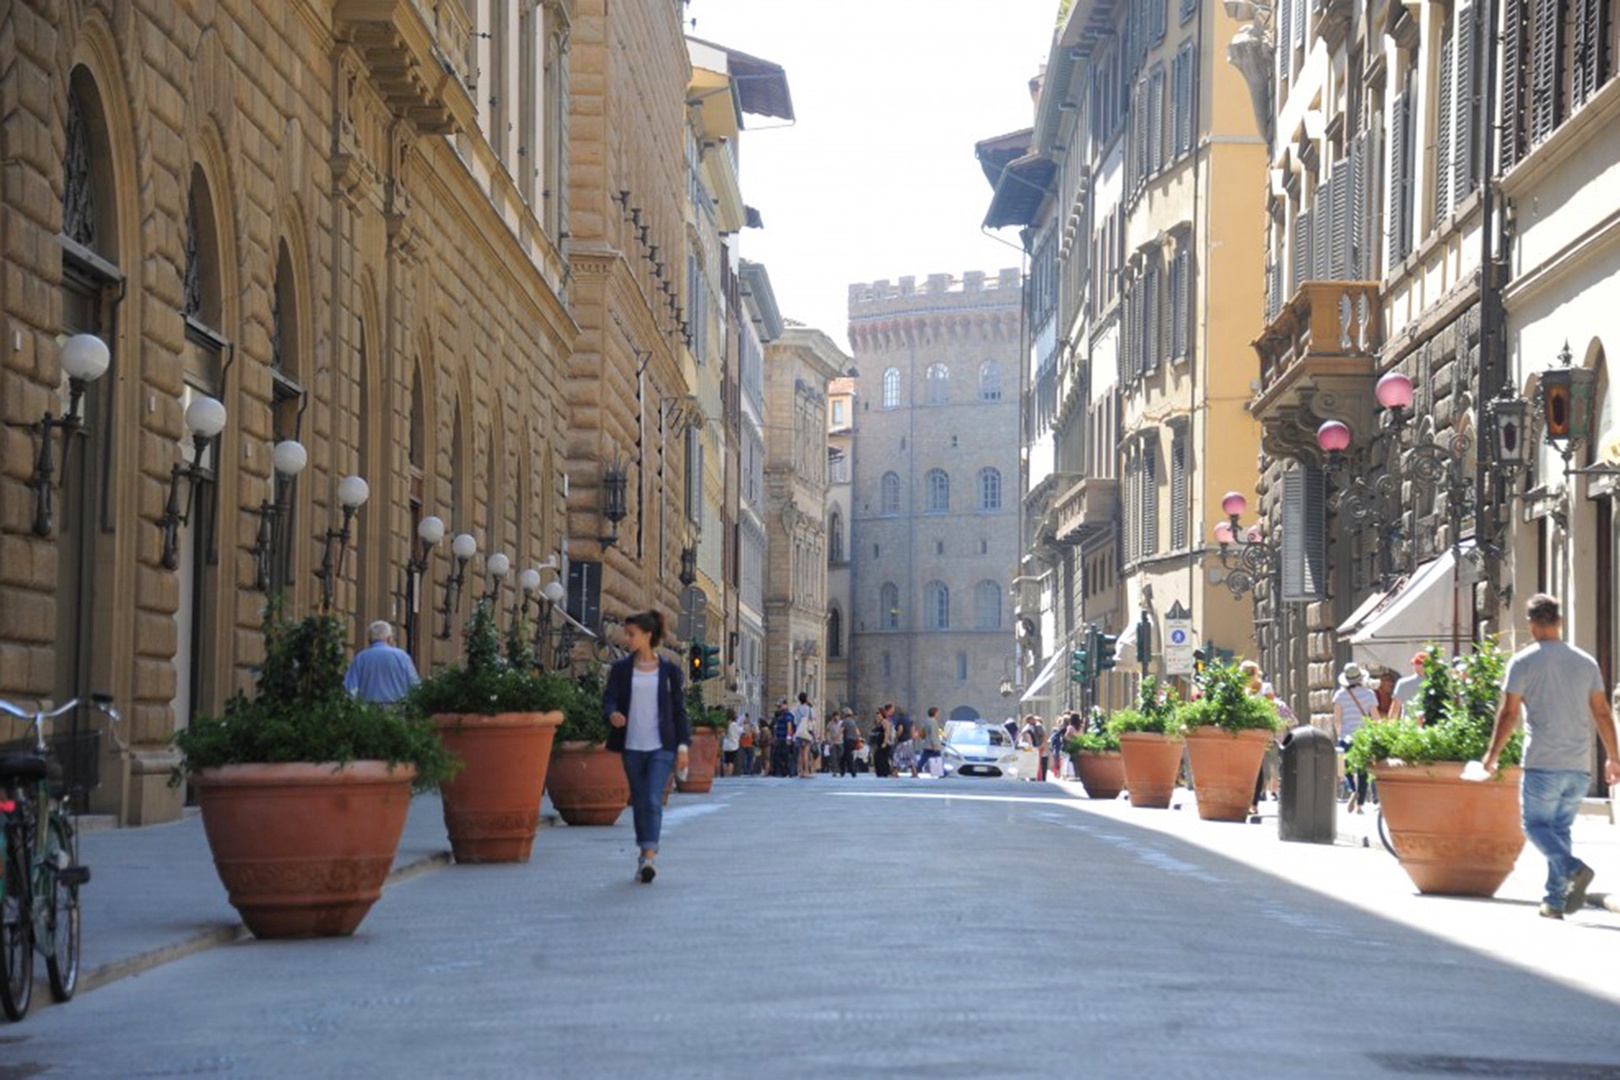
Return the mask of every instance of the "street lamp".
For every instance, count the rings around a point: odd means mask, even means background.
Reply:
[[[276,580],[276,553],[282,546],[282,525],[289,512],[292,482],[307,467],[308,455],[303,445],[295,439],[284,439],[275,444],[271,454],[273,475],[272,498],[262,500],[258,511],[260,522],[254,553],[256,573],[254,586],[258,591],[266,592],[287,582]]]
[[[616,453],[612,462],[606,466],[602,480],[603,492],[602,514],[609,522],[609,532],[598,539],[604,551],[618,542],[618,525],[628,514],[628,474]]]
[[[459,599],[464,583],[466,565],[477,553],[477,542],[471,534],[463,533],[457,535],[452,542],[451,549],[455,565],[453,573],[447,577],[441,613],[443,620],[439,637],[443,639],[450,639],[452,631],[452,618],[459,604]]]
[[[197,488],[201,485],[209,485],[213,478],[213,468],[204,464],[212,441],[223,429],[227,421],[226,407],[211,396],[197,396],[185,410],[183,421],[193,444],[192,460],[176,462],[172,467],[170,485],[164,512],[158,522],[162,535],[161,563],[167,570],[176,570],[179,564],[179,526],[189,523],[196,504]],[[179,490],[182,479],[186,481],[187,489],[183,511]],[[205,538],[205,547],[212,561],[212,535]]]
[[[422,518],[417,525],[418,552],[409,559],[406,566],[406,592],[404,625],[406,640],[406,650],[414,654],[420,618],[420,601],[423,580],[429,567],[432,551],[443,539],[445,532],[444,522],[436,516],[430,515]]]
[[[1218,553],[1225,573],[1224,582],[1235,598],[1251,591],[1259,578],[1270,575],[1278,563],[1276,546],[1266,540],[1259,524],[1244,530],[1239,520],[1247,508],[1247,500],[1240,492],[1232,491],[1224,495],[1221,506],[1228,519],[1216,524],[1212,532],[1219,547]]]
[[[351,475],[339,480],[336,493],[341,510],[341,526],[335,530],[330,527],[326,530],[322,563],[316,574],[321,583],[321,610],[328,613],[333,603],[336,579],[342,576],[343,564],[351,534],[352,522],[359,509],[369,499],[369,486],[364,479],[356,475]],[[335,564],[333,554],[334,543],[337,548]]]
[[[52,496],[56,470],[53,431],[59,428],[62,432],[62,460],[64,476],[71,438],[82,431],[83,423],[81,404],[89,385],[103,375],[110,364],[110,350],[104,341],[92,334],[77,334],[66,339],[61,345],[59,361],[63,373],[69,377],[69,406],[61,417],[57,419],[49,409],[36,424],[26,426],[40,433],[40,443],[29,485],[35,496],[34,534],[49,537],[54,527]]]
[[[488,556],[486,560],[486,572],[490,580],[489,589],[483,598],[490,604],[492,612],[498,608],[499,593],[505,578],[510,573],[510,559],[505,553],[497,552]]]

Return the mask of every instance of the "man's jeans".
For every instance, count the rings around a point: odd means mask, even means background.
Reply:
[[[623,766],[631,791],[633,818],[638,848],[642,851],[657,851],[661,834],[663,794],[676,760],[674,751],[660,749],[655,751],[641,751],[627,750],[622,753]]]
[[[1521,792],[1523,828],[1528,838],[1548,861],[1545,903],[1562,909],[1571,875],[1585,865],[1572,854],[1571,829],[1581,803],[1590,786],[1590,774],[1583,770],[1527,769],[1523,773]]]

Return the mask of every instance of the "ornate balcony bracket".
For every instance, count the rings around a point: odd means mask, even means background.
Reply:
[[[477,129],[476,108],[463,77],[471,31],[463,6],[453,0],[337,0],[332,16],[339,35],[353,44],[362,57],[372,80],[394,114],[412,125],[419,134],[446,134]]]

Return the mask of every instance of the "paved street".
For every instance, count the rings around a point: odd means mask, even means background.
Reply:
[[[1076,799],[1062,786],[962,780],[878,780],[722,781],[712,796],[673,798],[658,882],[635,886],[630,828],[544,830],[528,867],[446,867],[393,885],[353,940],[225,944],[102,986],[65,1007],[41,1007],[22,1024],[0,1027],[0,1077],[522,1077],[1007,1076],[1367,1077],[1371,1076],[1620,1077],[1620,916],[1594,909],[1560,926],[1533,917],[1534,853],[1497,902],[1416,898],[1393,860],[1378,849],[1281,845],[1268,826],[1202,824],[1191,811],[1144,811]],[[154,830],[93,837],[100,845],[158,834]]]

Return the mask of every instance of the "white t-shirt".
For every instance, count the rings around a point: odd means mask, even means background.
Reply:
[[[1374,719],[1377,702],[1376,692],[1365,686],[1358,685],[1351,687],[1342,687],[1336,690],[1332,698],[1332,704],[1338,708],[1340,724],[1339,740],[1349,740],[1363,723]]]
[[[816,740],[819,736],[816,728],[814,712],[813,708],[807,704],[799,704],[793,710],[796,738],[811,741]]]
[[[632,675],[630,710],[628,715],[625,748],[634,751],[655,751],[663,748],[659,725],[658,705],[660,672],[657,668],[648,672],[634,669]]]
[[[722,751],[727,752],[738,750],[742,726],[740,719],[734,719],[728,726],[722,744]]]

